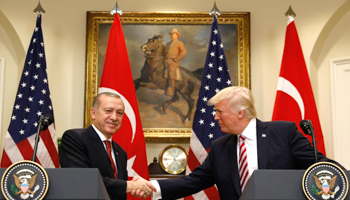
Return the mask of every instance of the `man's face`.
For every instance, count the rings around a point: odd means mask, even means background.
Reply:
[[[176,33],[172,33],[171,35],[172,41],[174,41],[178,39],[178,35]]]
[[[108,139],[113,136],[113,135],[121,126],[124,113],[124,105],[121,99],[120,99],[116,97],[111,97],[106,95],[102,95],[101,97],[100,95],[100,100],[101,104],[96,111],[93,107],[90,111],[92,117],[94,126],[103,133],[106,137]]]
[[[228,101],[229,100],[225,99],[218,102],[220,103],[215,104],[214,108],[216,112],[214,119],[217,120],[221,128],[221,131],[225,133],[231,134],[238,135],[241,133],[240,122],[241,117],[240,113],[232,112],[228,106]]]

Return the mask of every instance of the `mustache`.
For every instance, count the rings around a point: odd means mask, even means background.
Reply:
[[[113,124],[115,125],[118,125],[118,121],[113,121],[112,119],[108,119],[104,122]]]

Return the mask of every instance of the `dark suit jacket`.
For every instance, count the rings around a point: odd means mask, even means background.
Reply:
[[[117,165],[118,179],[114,179],[114,175],[107,152],[100,138],[91,125],[86,129],[78,129],[68,130],[63,134],[60,152],[60,164],[62,168],[98,168],[103,180],[103,181],[111,199],[127,199],[126,193],[127,181],[128,177],[126,168],[127,166],[127,154],[116,142],[112,141],[112,143]]]
[[[239,180],[239,176],[237,160],[237,135],[228,134],[212,142],[209,154],[203,163],[194,170],[190,175],[177,178],[158,181],[160,185],[163,199],[175,199],[195,193],[216,184],[220,195],[220,200],[238,200],[241,195],[241,189]],[[270,122],[262,122],[257,119],[257,139],[258,161],[258,169],[306,169],[314,163],[314,151],[308,139],[301,134],[297,129],[295,123],[291,122],[276,121]],[[325,157],[322,153],[318,152],[318,160],[330,162],[340,165],[338,163]]]

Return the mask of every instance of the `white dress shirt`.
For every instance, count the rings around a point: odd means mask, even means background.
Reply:
[[[112,142],[112,137],[109,139],[106,138],[105,135],[103,135],[92,123],[92,126],[100,138],[103,144],[106,151],[107,153],[107,148],[104,142],[103,141],[107,140],[111,142],[111,146],[112,152],[114,152]],[[115,155],[116,154],[112,153],[112,157],[114,162],[114,164],[116,167],[117,173],[118,171],[118,169],[116,163]]]
[[[256,122],[256,118],[252,118],[248,125],[241,134],[237,136],[237,163],[239,163],[239,156],[240,150],[239,145],[240,135],[244,135],[246,137],[245,142],[247,154],[248,163],[249,175],[251,176],[254,170],[258,169],[257,149],[257,138],[256,133],[257,135]]]
[[[158,182],[159,181],[153,180],[151,180],[152,185],[156,188],[157,192],[153,192],[152,196],[152,200],[157,200],[162,199],[161,191],[160,186]]]

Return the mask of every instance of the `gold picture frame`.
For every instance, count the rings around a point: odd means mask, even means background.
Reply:
[[[150,38],[155,34],[162,34],[166,40],[171,38],[167,35],[174,27],[185,34],[178,39],[187,40],[186,49],[196,55],[191,56],[189,52],[184,60],[179,63],[193,67],[203,68],[209,42],[210,34],[210,29],[213,17],[206,12],[175,13],[159,12],[123,12],[120,18],[123,27],[124,35],[128,51],[131,69],[135,80],[140,70],[142,60],[142,55],[138,40],[143,37]],[[219,30],[221,35],[222,41],[225,47],[225,52],[230,73],[232,85],[238,85],[250,88],[250,13],[246,12],[240,13],[222,13],[218,17]],[[97,95],[100,76],[102,72],[104,58],[104,53],[108,38],[109,30],[114,18],[109,12],[96,12],[88,11],[87,16],[86,55],[85,88],[84,119],[84,124],[85,128],[92,124],[90,113],[93,97]],[[146,141],[163,141],[167,142],[180,141],[188,141],[190,137],[192,123],[178,123],[175,119],[180,118],[172,116],[162,123],[156,120],[158,125],[153,125],[150,121],[143,125],[144,134]],[[142,108],[140,108],[140,100],[138,97],[141,121],[146,121],[153,118],[142,119]],[[148,41],[143,39],[144,43]],[[204,33],[204,29],[208,31]],[[197,37],[201,34],[201,38]]]

